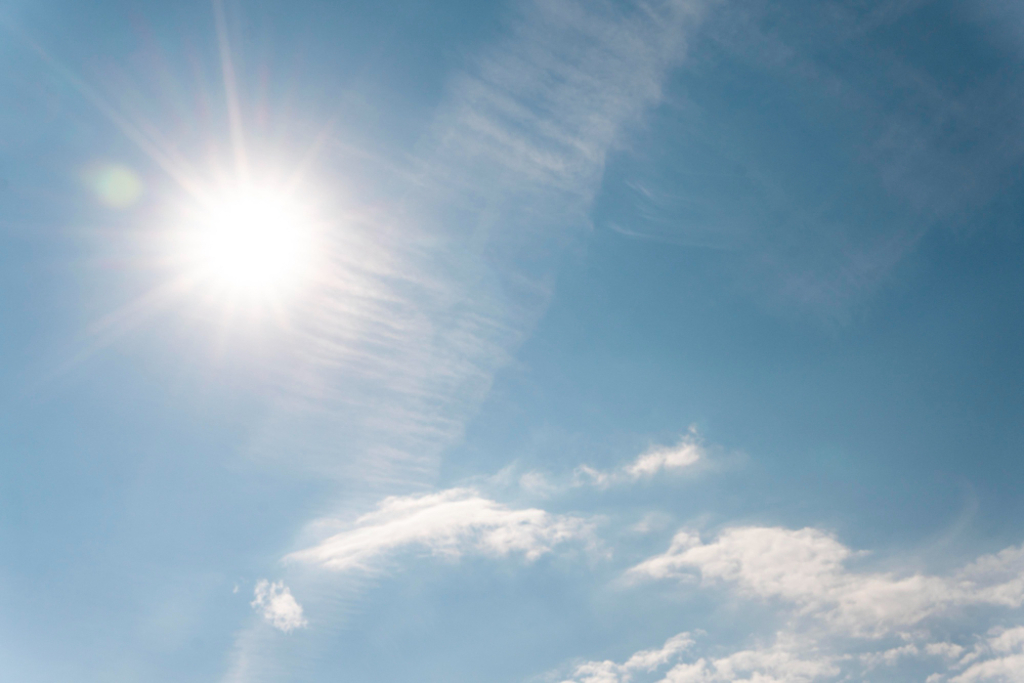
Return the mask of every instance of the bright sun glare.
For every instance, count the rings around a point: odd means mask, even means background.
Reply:
[[[247,295],[277,294],[298,284],[310,267],[311,247],[310,227],[305,209],[285,193],[263,188],[253,188],[225,193],[213,201],[206,203],[194,227],[194,258],[205,281],[214,282],[233,293]]]

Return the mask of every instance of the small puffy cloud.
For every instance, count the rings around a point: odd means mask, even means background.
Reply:
[[[554,546],[575,539],[592,540],[592,524],[582,518],[566,515],[555,515],[536,508],[514,509],[483,497],[473,488],[454,488],[437,493],[414,496],[387,497],[376,510],[357,519],[351,528],[330,537],[313,547],[293,553],[287,559],[314,564],[334,570],[371,570],[384,554],[404,547],[419,546],[435,554],[454,558],[471,551],[496,556],[520,553],[529,561],[552,550]]]
[[[695,643],[689,633],[684,632],[670,638],[658,649],[640,651],[634,654],[625,662],[620,664],[609,660],[587,662],[576,666],[571,678],[562,683],[627,683],[633,679],[634,672],[653,672],[677,658],[679,654],[691,647]]]
[[[780,636],[773,645],[742,650],[717,658],[701,658],[691,663],[680,663],[667,672],[662,683],[730,683],[736,681],[745,681],[769,683],[804,683],[833,677],[840,673],[835,657],[817,652],[806,644],[787,636]]]
[[[895,628],[913,625],[954,605],[983,604],[1018,607],[1024,599],[1024,586],[1013,570],[1019,561],[1019,549],[984,557],[951,577],[915,575],[900,577],[891,574],[849,571],[844,563],[855,554],[827,532],[811,528],[796,530],[773,527],[742,527],[725,530],[714,542],[703,543],[698,535],[684,530],[676,534],[668,551],[631,568],[630,575],[654,578],[700,579],[704,584],[723,583],[735,586],[741,595],[786,601],[795,605],[801,614],[819,617],[833,628],[853,635],[884,634]]]
[[[901,658],[917,656],[920,655],[920,648],[915,644],[912,643],[878,652],[865,653],[861,656],[861,660],[869,670],[882,665],[891,666],[897,663]]]
[[[289,632],[295,629],[307,627],[308,623],[303,614],[303,608],[295,599],[288,588],[281,582],[272,583],[264,579],[257,582],[254,592],[254,598],[250,605],[262,614],[265,620],[280,631]]]
[[[928,655],[937,656],[954,659],[960,656],[965,649],[961,646],[953,643],[945,642],[938,642],[934,643],[929,643],[924,647],[925,651]]]
[[[674,446],[656,446],[649,449],[630,462],[614,470],[599,470],[586,465],[579,466],[574,473],[577,485],[590,484],[600,488],[606,488],[614,484],[635,482],[644,479],[649,479],[662,472],[679,472],[692,468],[706,459],[706,449],[700,440],[695,428],[691,428],[687,434]]]
[[[641,455],[632,463],[625,467],[625,471],[631,478],[636,479],[653,476],[663,470],[668,471],[681,470],[697,463],[704,455],[703,447],[691,436],[683,439],[673,447],[658,447],[650,450]]]

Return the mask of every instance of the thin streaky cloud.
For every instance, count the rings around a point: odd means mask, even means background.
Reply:
[[[291,464],[342,480],[349,474],[413,488],[428,481],[442,449],[456,441],[490,387],[495,372],[505,364],[539,318],[550,297],[559,252],[587,229],[586,210],[600,183],[605,157],[623,132],[661,99],[660,81],[684,56],[687,34],[698,24],[704,3],[668,2],[631,6],[561,0],[557,2],[524,2],[515,6],[507,35],[451,78],[444,99],[416,151],[412,177],[400,172],[391,182],[402,198],[364,210],[356,199],[339,200],[347,217],[328,247],[331,277],[325,278],[298,321],[290,377],[282,383],[280,409],[254,447],[262,454],[289,453]],[[337,437],[295,443],[295,433],[337,433]],[[323,443],[347,443],[344,458]]]
[[[661,97],[660,83],[684,57],[686,38],[698,24],[704,3],[666,1],[653,3],[515,2],[506,34],[451,77],[429,129],[416,149],[411,176],[402,169],[379,186],[395,188],[395,197],[383,197],[371,207],[351,197],[336,201],[346,218],[328,249],[333,277],[323,281],[297,325],[293,358],[282,372],[281,401],[253,443],[253,452],[284,466],[341,482],[354,479],[363,484],[346,499],[341,517],[372,505],[385,491],[420,490],[434,478],[440,452],[460,438],[466,421],[479,407],[495,376],[540,318],[550,298],[560,253],[589,228],[587,210],[598,189],[606,155]],[[415,536],[411,521],[393,520],[374,530],[364,526],[291,556],[290,564],[333,563],[336,568],[374,567],[393,550],[408,546],[434,551],[536,554],[583,531],[581,521],[504,509],[492,501],[469,499],[441,504],[469,506],[493,519],[526,519],[518,526],[454,524],[436,536]],[[241,671],[276,666],[274,656],[259,649],[260,636],[241,633],[230,680],[244,680]]]

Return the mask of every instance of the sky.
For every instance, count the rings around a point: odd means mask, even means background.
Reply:
[[[208,682],[826,683],[835,681],[1024,682],[1024,341],[1024,8],[1003,0],[551,0],[346,2],[249,0],[159,2],[3,0],[0,4],[0,679],[28,683]]]

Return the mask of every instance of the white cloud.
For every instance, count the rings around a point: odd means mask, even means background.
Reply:
[[[911,643],[879,652],[873,652],[865,653],[861,656],[861,660],[869,670],[881,665],[892,666],[902,658],[916,656],[920,655],[920,648],[915,644]]]
[[[1017,653],[1012,655],[1005,656],[974,664],[961,674],[950,679],[951,683],[965,683],[977,681],[989,681],[999,683],[1017,683],[1024,680],[1024,654]]]
[[[654,446],[640,455],[634,460],[614,470],[608,471],[599,470],[586,465],[579,466],[574,473],[576,485],[590,484],[600,488],[606,488],[615,484],[633,482],[650,478],[662,472],[679,472],[689,469],[706,460],[708,454],[695,429],[691,428],[674,446]]]
[[[589,207],[600,186],[606,155],[661,97],[666,73],[680,61],[704,0],[611,1],[607,0],[514,0],[508,9],[505,30],[448,79],[438,107],[414,148],[388,151],[338,132],[337,156],[323,167],[355,169],[346,177],[327,176],[333,189],[350,187],[350,195],[337,198],[340,229],[329,251],[335,268],[295,317],[294,354],[268,375],[280,380],[283,397],[253,448],[290,469],[303,468],[322,476],[366,482],[360,504],[378,499],[385,486],[431,482],[441,451],[459,438],[467,417],[475,413],[494,376],[544,312],[564,247],[589,230]],[[377,566],[384,555],[402,547],[422,547],[433,553],[520,552],[529,560],[568,537],[587,536],[583,521],[532,510],[511,510],[470,492],[461,499],[450,492],[431,497],[393,499],[340,534],[290,558],[340,569]],[[266,669],[260,636],[243,635],[228,680],[243,680],[242,671]],[[353,146],[368,163],[351,163]]]
[[[683,438],[675,447],[658,447],[650,450],[640,456],[632,463],[625,468],[626,473],[635,479],[652,476],[663,470],[671,471],[684,469],[695,464],[704,457],[704,448],[692,437]]]
[[[814,652],[814,649],[789,637],[780,637],[771,646],[737,651],[724,657],[699,659],[695,662],[678,664],[667,673],[662,683],[700,683],[746,681],[761,683],[804,683],[835,676],[840,672],[834,657]]]
[[[303,608],[295,599],[291,593],[290,589],[281,582],[272,583],[264,579],[256,583],[253,600],[250,605],[262,614],[265,620],[280,631],[289,632],[295,629],[307,627],[308,623],[303,614]]]
[[[960,660],[959,665],[968,667],[961,673],[949,679],[953,683],[965,683],[982,682],[1009,683],[1024,680],[1024,625],[1012,628],[995,628],[966,655]]]
[[[677,662],[664,673],[659,683],[722,683],[740,681],[763,683],[803,683],[837,675],[839,671],[835,657],[817,651],[812,643],[797,639],[790,635],[780,634],[771,645],[739,650],[721,657],[700,657],[687,662]],[[689,633],[683,632],[669,639],[661,649],[637,652],[623,664],[607,661],[592,661],[576,666],[571,677],[562,683],[630,683],[635,673],[642,671],[650,673],[663,668],[693,648],[695,642]]]
[[[781,628],[771,643],[725,650],[719,645],[702,656],[692,643],[672,656],[679,660],[665,672],[659,683],[712,683],[734,681],[769,683],[807,683],[830,680],[862,680],[876,675],[878,667],[932,683],[1004,683],[1024,680],[1024,626],[994,628],[982,636],[967,636],[968,643],[933,637],[933,633],[962,633],[962,608],[971,607],[974,618],[1004,622],[1008,611],[1024,604],[1024,549],[1016,546],[978,559],[947,575],[897,574],[849,569],[850,560],[860,555],[823,530],[808,528],[795,530],[776,527],[734,527],[705,543],[696,532],[677,532],[668,550],[633,567],[627,574],[633,578],[670,579],[705,588],[724,588],[737,597],[773,606]],[[578,683],[625,683],[633,673],[623,664],[596,661],[576,666],[572,680]]]
[[[1020,564],[1021,549],[1013,548],[996,555],[981,558],[953,576],[944,577],[916,574],[900,577],[893,574],[849,571],[843,564],[856,554],[825,531],[809,528],[794,530],[775,527],[741,527],[726,530],[713,542],[703,543],[698,535],[684,530],[676,534],[668,551],[631,568],[630,575],[657,578],[675,578],[690,581],[699,578],[705,584],[725,583],[735,586],[741,595],[786,601],[796,606],[800,614],[815,616],[834,629],[856,636],[881,635],[919,622],[956,605],[983,604],[1018,607],[1024,599],[1024,583],[1012,570]]]
[[[520,553],[530,561],[549,551],[556,545],[575,539],[592,540],[592,525],[582,518],[565,515],[554,515],[537,508],[514,509],[482,497],[475,489],[455,488],[432,494],[386,498],[376,510],[357,519],[351,528],[328,538],[311,548],[290,554],[287,559],[310,563],[335,570],[372,569],[384,554],[407,546],[420,546],[437,555],[456,557],[469,551],[498,556]]]
[[[576,667],[571,678],[563,683],[628,683],[636,672],[653,672],[671,661],[695,643],[689,633],[684,632],[668,639],[660,649],[639,651],[630,657],[626,662],[619,664],[609,660],[585,662]]]
[[[571,676],[562,683],[630,683],[638,672],[652,673],[672,664],[663,674],[645,679],[666,683],[809,683],[816,681],[869,680],[880,674],[873,672],[878,666],[896,667],[906,660],[916,660],[918,676],[899,670],[903,680],[948,681],[952,683],[1011,683],[1024,680],[1024,626],[1010,629],[996,629],[980,642],[970,654],[956,661],[965,648],[950,642],[908,643],[895,647],[882,648],[854,655],[844,651],[841,643],[811,632],[798,633],[791,628],[778,632],[772,642],[739,649],[721,655],[721,648],[715,648],[717,654],[701,656],[695,652],[695,641],[687,631],[669,639],[661,650],[639,651],[622,664],[611,661],[592,661],[576,665]],[[942,671],[926,674],[921,671],[921,667],[939,667]],[[920,633],[917,638],[927,638],[927,633]]]
[[[953,643],[945,642],[938,642],[936,643],[930,643],[925,646],[926,653],[933,656],[940,656],[948,658],[957,658],[963,653],[964,649],[962,646]]]

